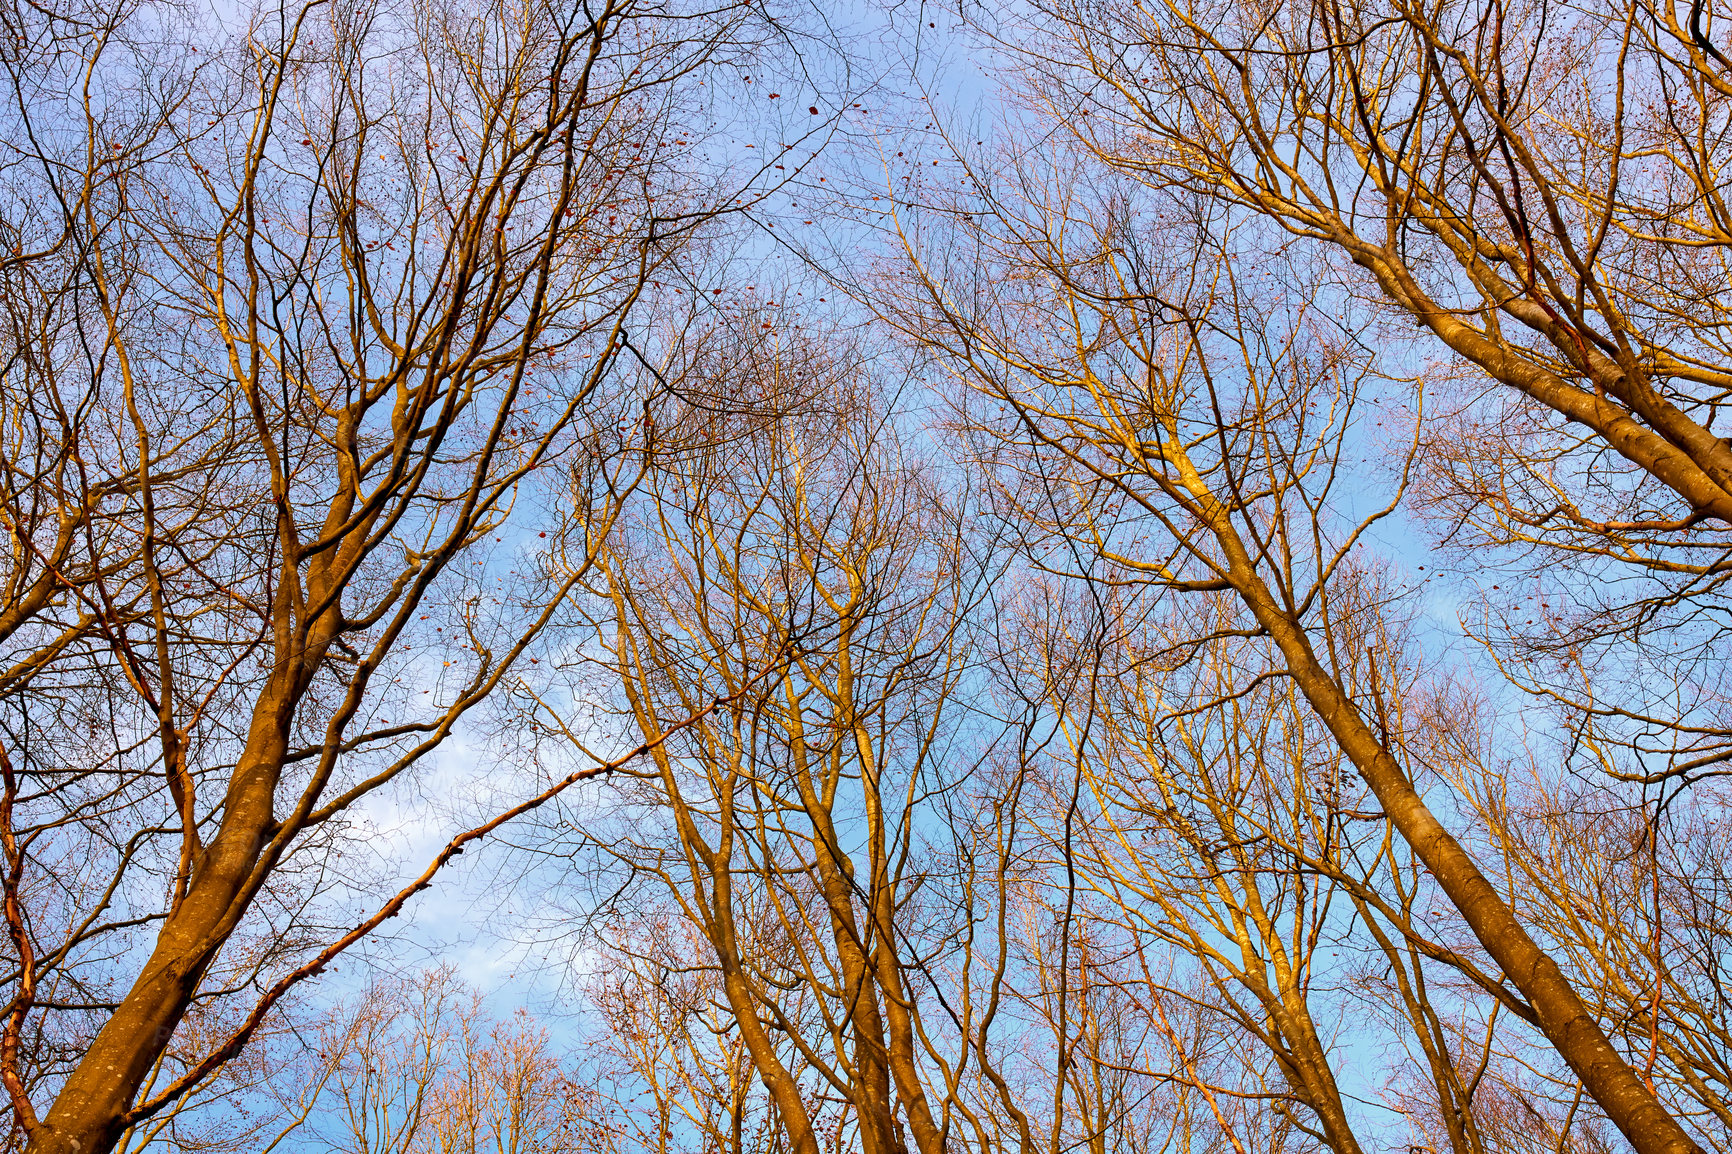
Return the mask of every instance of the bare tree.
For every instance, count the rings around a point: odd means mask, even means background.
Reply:
[[[1589,1004],[1416,784],[1421,774],[1388,723],[1389,698],[1399,693],[1388,659],[1351,627],[1353,557],[1373,526],[1398,508],[1419,446],[1414,418],[1394,414],[1412,431],[1406,445],[1384,441],[1386,494],[1369,500],[1346,489],[1360,447],[1357,421],[1375,389],[1400,390],[1365,345],[1327,313],[1326,283],[1300,259],[1244,266],[1229,210],[1182,192],[1140,200],[1136,185],[1102,170],[1088,153],[1061,152],[1054,158],[977,176],[961,190],[929,190],[929,202],[970,236],[973,261],[959,261],[943,224],[914,220],[903,233],[911,260],[900,298],[880,297],[887,317],[976,391],[961,417],[981,438],[980,459],[1003,470],[1005,493],[1029,522],[1034,557],[1057,573],[1140,588],[1195,605],[1217,593],[1230,593],[1249,617],[1223,623],[1192,607],[1193,638],[1168,645],[1183,657],[1216,636],[1268,638],[1277,676],[1289,679],[1378,802],[1377,807],[1460,914],[1496,967],[1486,988],[1508,982],[1518,1004],[1637,1149],[1694,1149],[1692,1140],[1606,1033]]]
[[[1728,231],[1716,174],[1725,168],[1729,70],[1705,5],[1554,8],[1497,2],[1413,8],[1396,5],[1033,4],[1004,14],[995,36],[1019,61],[1026,105],[1114,177],[1130,215],[1149,210],[1230,250],[1242,284],[1268,278],[1282,251],[1344,266],[1317,284],[1319,306],[1413,360],[1443,354],[1447,365],[1427,375],[1448,418],[1421,431],[1425,468],[1415,507],[1442,517],[1441,535],[1524,572],[1527,597],[1492,588],[1483,631],[1516,683],[1555,707],[1570,736],[1560,753],[1630,785],[1618,803],[1650,836],[1648,874],[1657,873],[1662,816],[1699,803],[1677,793],[1725,758],[1720,616],[1728,514],[1726,441],[1715,431],[1726,378],[1723,263]],[[1691,1139],[1667,1118],[1650,1081],[1613,1050],[1570,985],[1600,987],[1609,970],[1591,964],[1567,980],[1550,955],[1585,957],[1576,931],[1553,948],[1464,889],[1402,818],[1371,766],[1375,748],[1351,733],[1349,701],[1314,680],[1305,691],[1500,965],[1527,994],[1548,1035],[1638,1149],[1690,1149]],[[1085,281],[1068,253],[1037,262],[1048,276]],[[995,206],[984,172],[981,197],[944,199],[948,211]],[[1018,220],[1035,240],[1064,209],[1050,204],[1044,221]],[[1569,916],[1554,909],[1533,917],[1567,931]]]
[[[600,1014],[606,1026],[588,1041],[597,1056],[589,1066],[605,1077],[624,1145],[656,1154],[748,1154],[788,1150],[788,1141],[723,990],[711,947],[699,927],[666,906],[610,919],[603,933],[602,961],[585,984],[586,999]],[[785,1053],[795,1081],[807,1083],[803,1101],[827,1150],[841,1149],[842,1107],[813,1089],[799,1054]],[[810,991],[794,988],[777,1001],[780,1017],[811,1028]]]
[[[707,426],[690,453],[673,454],[646,486],[640,511],[621,520],[604,548],[594,588],[597,660],[617,685],[621,710],[652,751],[654,769],[620,795],[621,819],[589,826],[608,854],[678,910],[708,945],[715,984],[793,1152],[815,1154],[821,1140],[814,1098],[838,1098],[854,1143],[873,1153],[944,1150],[956,1054],[946,1060],[926,1018],[925,971],[943,945],[942,916],[929,911],[925,887],[942,888],[926,859],[921,819],[968,777],[952,760],[968,745],[959,692],[973,666],[965,630],[972,606],[985,592],[986,561],[932,472],[897,431],[903,418],[841,342],[790,335],[708,378],[736,404],[692,413]],[[736,704],[664,741],[666,726],[696,703],[726,696]],[[744,696],[756,669],[779,669]],[[747,313],[741,329],[758,331],[757,314]]]
[[[314,1037],[332,1071],[323,1102],[296,1142],[346,1154],[514,1154],[534,1149],[566,1153],[612,1149],[606,1108],[600,1097],[580,1086],[566,1064],[553,1056],[546,1030],[521,1010],[502,1020],[488,1013],[479,994],[445,966],[408,977],[375,979],[354,996],[336,1003]],[[284,1069],[275,1074],[280,1083],[290,1074]]]
[[[363,897],[334,869],[356,804],[398,781],[521,668],[656,452],[655,411],[674,381],[659,367],[697,303],[690,277],[705,233],[738,187],[689,159],[703,121],[703,80],[720,61],[752,51],[772,25],[757,6],[676,7],[611,2],[573,7],[528,2],[333,8],[320,2],[198,16],[161,7],[8,7],[8,184],[3,490],[9,544],[0,715],[0,873],[11,950],[0,1062],[19,1137],[31,1150],[101,1152],[202,1085],[249,1041],[280,997],[426,885],[433,871],[345,934],[330,903]]]

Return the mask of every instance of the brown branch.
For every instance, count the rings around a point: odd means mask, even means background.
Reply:
[[[275,1004],[298,983],[322,972],[338,955],[399,912],[413,895],[430,887],[437,872],[468,846],[501,826],[544,805],[575,783],[609,774],[664,743],[671,736],[693,726],[742,698],[754,683],[781,666],[781,661],[759,673],[734,694],[714,699],[711,703],[615,760],[574,771],[539,794],[454,837],[413,882],[311,960],[285,976],[270,988],[228,1040],[153,1098],[132,1108],[123,1116],[122,1125],[130,1126],[150,1117],[189,1092],[242,1050]]]
[[[39,1122],[18,1069],[18,1055],[25,1019],[35,1003],[36,963],[18,894],[24,861],[13,827],[13,810],[18,791],[15,771],[4,745],[0,743],[0,781],[4,784],[0,797],[0,851],[5,855],[5,874],[2,882],[4,917],[19,958],[18,990],[8,1009],[4,1025],[0,1030],[0,1075],[12,1104],[16,1128],[28,1135],[38,1127]]]

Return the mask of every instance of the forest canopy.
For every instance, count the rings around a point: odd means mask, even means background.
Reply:
[[[1732,26],[1705,1],[1017,0],[946,7],[769,0],[287,0],[249,4],[0,2],[0,587],[0,1072],[17,1152],[261,1154],[1247,1154],[1700,1152],[1732,1146],[1732,438]]]

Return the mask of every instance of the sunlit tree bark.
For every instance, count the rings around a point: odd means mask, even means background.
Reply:
[[[3,125],[17,180],[8,186],[3,510],[9,536],[0,685],[0,879],[10,946],[0,1064],[19,1135],[31,1150],[100,1152],[202,1083],[245,1044],[283,989],[279,984],[197,1054],[172,1044],[196,1004],[252,997],[341,934],[299,919],[337,880],[330,873],[352,807],[410,770],[524,665],[655,451],[654,411],[675,379],[660,369],[696,294],[675,295],[719,195],[688,156],[705,71],[758,35],[758,9],[492,3],[337,9],[320,2],[199,17],[146,5],[86,14],[27,6],[6,10],[15,99]]]

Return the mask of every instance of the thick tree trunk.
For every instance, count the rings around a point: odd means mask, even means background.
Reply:
[[[1369,727],[1345,691],[1318,658],[1301,626],[1278,604],[1224,515],[1210,525],[1226,554],[1230,580],[1244,602],[1280,648],[1297,686],[1377,797],[1389,820],[1427,867],[1489,954],[1532,1007],[1542,1030],[1594,1100],[1640,1154],[1702,1154],[1699,1147],[1611,1043],[1555,961],[1530,937],[1508,904],[1468,854],[1430,810],[1392,755]]]
[[[165,919],[150,958],[61,1089],[46,1117],[29,1137],[28,1154],[106,1154],[117,1142],[140,1087],[160,1058],[198,988],[204,974],[242,917],[257,888],[253,880],[273,819],[274,796],[285,754],[288,713],[277,694],[268,691],[256,710],[245,754],[232,776],[220,831],[199,857],[185,895]]]

